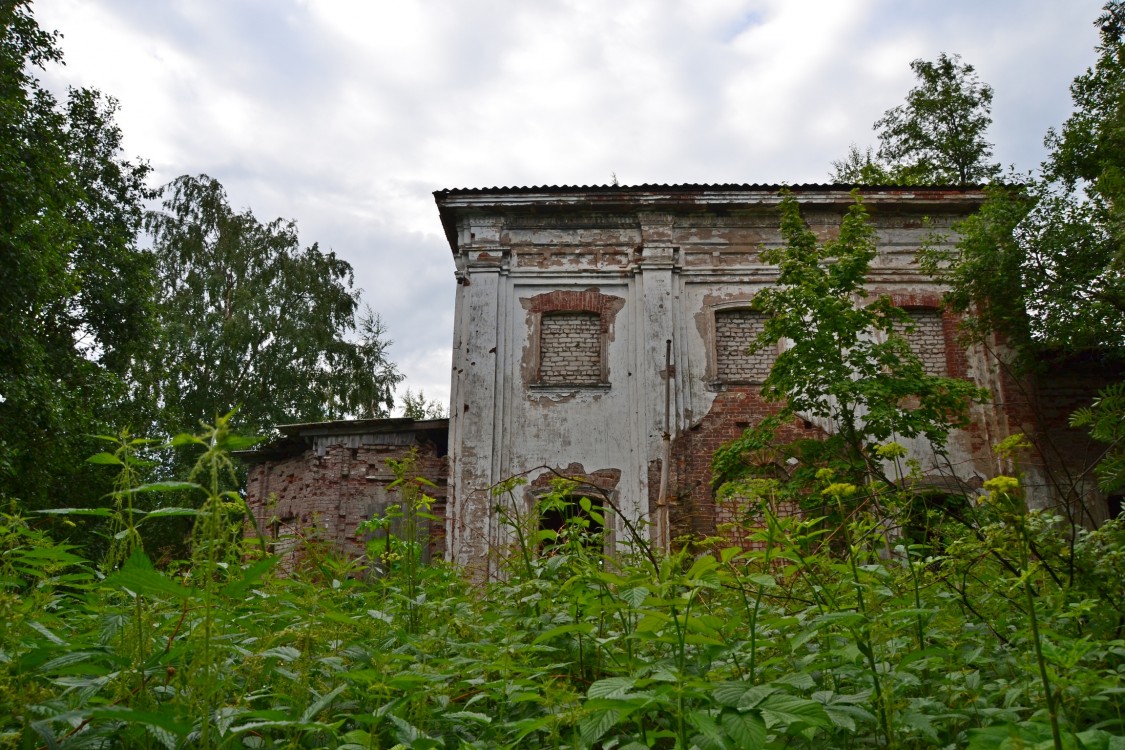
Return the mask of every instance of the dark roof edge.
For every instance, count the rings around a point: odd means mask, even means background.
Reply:
[[[459,211],[488,209],[492,203],[504,203],[506,210],[531,210],[550,207],[557,210],[561,208],[596,207],[601,210],[625,207],[631,202],[643,203],[647,208],[673,206],[681,202],[699,209],[710,203],[733,205],[740,201],[740,194],[758,194],[744,196],[752,203],[762,205],[780,200],[779,193],[785,189],[798,196],[804,194],[815,202],[845,203],[853,190],[876,205],[884,201],[892,202],[908,195],[918,199],[918,203],[950,203],[959,199],[977,203],[984,200],[987,184],[957,185],[873,185],[804,183],[794,184],[649,184],[637,185],[496,187],[441,189],[433,192],[446,239],[452,251],[457,253],[458,243],[455,216]]]
[[[449,419],[414,420],[409,418],[381,418],[375,419],[341,420],[322,422],[296,423],[276,426],[281,436],[252,449],[232,452],[238,457],[248,462],[253,463],[296,455],[305,449],[310,438],[329,435],[367,434],[415,432],[438,433],[440,441],[440,432],[448,430]]]

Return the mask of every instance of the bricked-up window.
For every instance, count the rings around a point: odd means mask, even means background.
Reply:
[[[540,350],[539,383],[546,385],[593,385],[601,383],[603,378],[602,353],[601,316],[596,313],[581,311],[544,313],[540,323]]]
[[[755,339],[762,331],[767,318],[764,314],[750,309],[739,308],[715,311],[715,346],[717,379],[726,383],[761,383],[768,375],[776,357],[776,351],[771,348],[761,349],[752,354],[748,353]]]
[[[927,374],[943,376],[947,374],[946,345],[941,311],[936,309],[917,308],[906,310],[911,319],[915,330],[905,335],[912,351],[919,357]]]

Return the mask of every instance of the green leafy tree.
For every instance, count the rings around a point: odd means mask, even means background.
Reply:
[[[838,182],[865,184],[967,184],[987,181],[999,175],[999,166],[991,161],[992,145],[984,138],[991,121],[992,88],[980,81],[973,66],[962,62],[960,56],[941,53],[935,62],[915,59],[910,65],[919,83],[908,92],[905,103],[886,111],[874,125],[880,145],[874,158],[870,149],[862,153],[854,144],[845,160],[833,163],[832,180]]]
[[[910,329],[909,317],[883,296],[867,302],[864,282],[877,250],[866,210],[858,199],[844,215],[838,237],[821,245],[802,219],[797,201],[786,193],[780,205],[783,246],[763,252],[763,259],[779,268],[777,284],[756,294],[753,306],[770,316],[754,346],[760,350],[786,340],[790,344],[778,357],[762,387],[762,396],[784,403],[782,414],[765,425],[769,430],[798,413],[827,420],[832,425],[839,450],[853,480],[882,475],[876,448],[885,441],[923,436],[939,449],[946,441],[951,428],[966,425],[968,407],[986,394],[967,381],[928,374],[902,334]],[[751,446],[763,444],[752,429],[748,442],[736,441],[716,453],[717,476],[727,478],[740,467],[742,454]]]
[[[950,306],[969,315],[974,333],[999,332],[1018,354],[1013,363],[1019,372],[1079,354],[1105,361],[1125,362],[1125,2],[1110,0],[1096,21],[1101,34],[1094,66],[1074,79],[1071,90],[1075,111],[1059,130],[1050,130],[1045,141],[1050,151],[1041,174],[1016,187],[994,188],[982,210],[959,227],[961,238],[953,253],[931,253],[928,268],[950,285]],[[1100,472],[1106,489],[1119,486],[1120,467],[1125,458],[1121,438],[1110,425],[1125,421],[1119,387],[1104,390],[1095,407],[1075,414],[1074,424],[1091,428],[1093,434],[1109,443]]]
[[[280,219],[263,224],[249,210],[233,211],[221,184],[203,175],[180,177],[162,189],[162,210],[151,213],[146,221],[158,262],[160,338],[143,362],[137,377],[140,400],[155,406],[154,428],[164,435],[187,431],[238,406],[235,428],[245,434],[266,434],[279,423],[387,415],[400,374],[387,356],[388,339],[381,320],[369,310],[360,314],[351,266],[331,252],[322,252],[316,245],[300,248],[295,223]]]
[[[39,28],[26,2],[0,3],[0,269],[0,454],[0,497],[16,498],[35,508],[65,497],[71,502],[90,500],[108,489],[81,462],[96,449],[89,434],[108,432],[125,391],[122,378],[134,357],[147,347],[152,275],[152,257],[134,244],[141,224],[147,166],[121,159],[121,132],[114,123],[117,102],[91,89],[72,90],[61,103],[35,78],[36,72],[63,60],[54,35]]]
[[[835,183],[870,185],[891,184],[894,180],[887,165],[883,164],[875,154],[872,148],[868,147],[862,152],[854,142],[849,148],[849,152],[845,159],[832,162],[833,169],[830,178]]]
[[[1052,149],[1044,170],[1044,180],[1058,186],[1053,203],[1038,199],[1029,229],[1047,228],[1054,243],[1038,252],[1050,260],[1059,259],[1057,274],[1041,283],[1043,293],[1081,306],[1088,319],[1080,322],[1102,328],[1105,332],[1102,344],[1125,349],[1125,2],[1111,0],[1096,21],[1101,37],[1095,66],[1076,78],[1071,87],[1075,111],[1059,131],[1050,131],[1045,142]],[[1068,247],[1065,243],[1077,240],[1080,244]]]
[[[428,401],[421,389],[415,395],[408,387],[402,397],[403,403],[403,417],[418,420],[441,419],[446,418],[448,414],[445,405],[436,400]]]

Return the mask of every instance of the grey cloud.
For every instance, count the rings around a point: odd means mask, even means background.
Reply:
[[[998,159],[1031,169],[1042,157],[1042,133],[1068,114],[1068,81],[1091,62],[1099,0],[874,0],[675,2],[668,0],[555,0],[540,2],[433,0],[399,3],[242,0],[154,3],[147,0],[38,0],[39,19],[63,30],[71,67],[51,79],[96,86],[120,97],[127,143],[145,143],[162,179],[203,171],[224,182],[235,205],[251,207],[260,218],[297,218],[304,243],[318,242],[352,262],[366,301],[382,314],[396,343],[392,352],[416,384],[447,383],[452,311],[452,262],[429,194],[436,188],[519,184],[607,183],[613,170],[623,182],[820,182],[851,142],[873,144],[872,123],[911,87],[910,59],[959,51],[996,90],[992,136]]]

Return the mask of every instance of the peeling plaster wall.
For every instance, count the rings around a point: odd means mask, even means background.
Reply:
[[[714,449],[772,410],[753,383],[724,383],[716,373],[714,311],[745,306],[757,292],[776,282],[776,269],[760,261],[761,248],[780,245],[777,190],[772,188],[691,186],[677,194],[677,188],[542,189],[438,192],[436,196],[458,268],[450,433],[451,495],[447,533],[449,558],[478,570],[490,570],[512,538],[499,520],[489,488],[510,477],[523,474],[532,483],[553,467],[580,465],[587,471],[619,471],[615,492],[622,512],[631,522],[646,522],[659,486],[666,381],[670,391],[672,519],[676,531],[711,532],[721,515],[710,490],[710,456]],[[938,307],[942,290],[917,269],[917,250],[976,207],[984,197],[980,190],[868,190],[863,197],[876,227],[880,252],[868,280],[872,293],[890,295],[898,305],[921,309]],[[552,309],[579,309],[602,314],[604,383],[574,386],[537,383],[539,319],[545,299],[571,299]],[[946,457],[936,457],[921,444],[908,447],[934,478],[951,472],[971,485],[995,472],[986,447],[1007,435],[1007,415],[990,406],[979,408],[973,428],[955,434]],[[813,187],[795,192],[807,223],[822,241],[833,236],[852,198],[846,189]],[[941,324],[948,374],[996,387],[995,369],[984,351],[962,351],[954,340],[956,321],[944,315]],[[830,425],[794,424],[794,434],[814,434]],[[672,380],[665,379],[665,350],[672,340]],[[514,493],[514,502],[531,504],[528,493]],[[627,535],[617,534],[617,544],[628,545]]]

